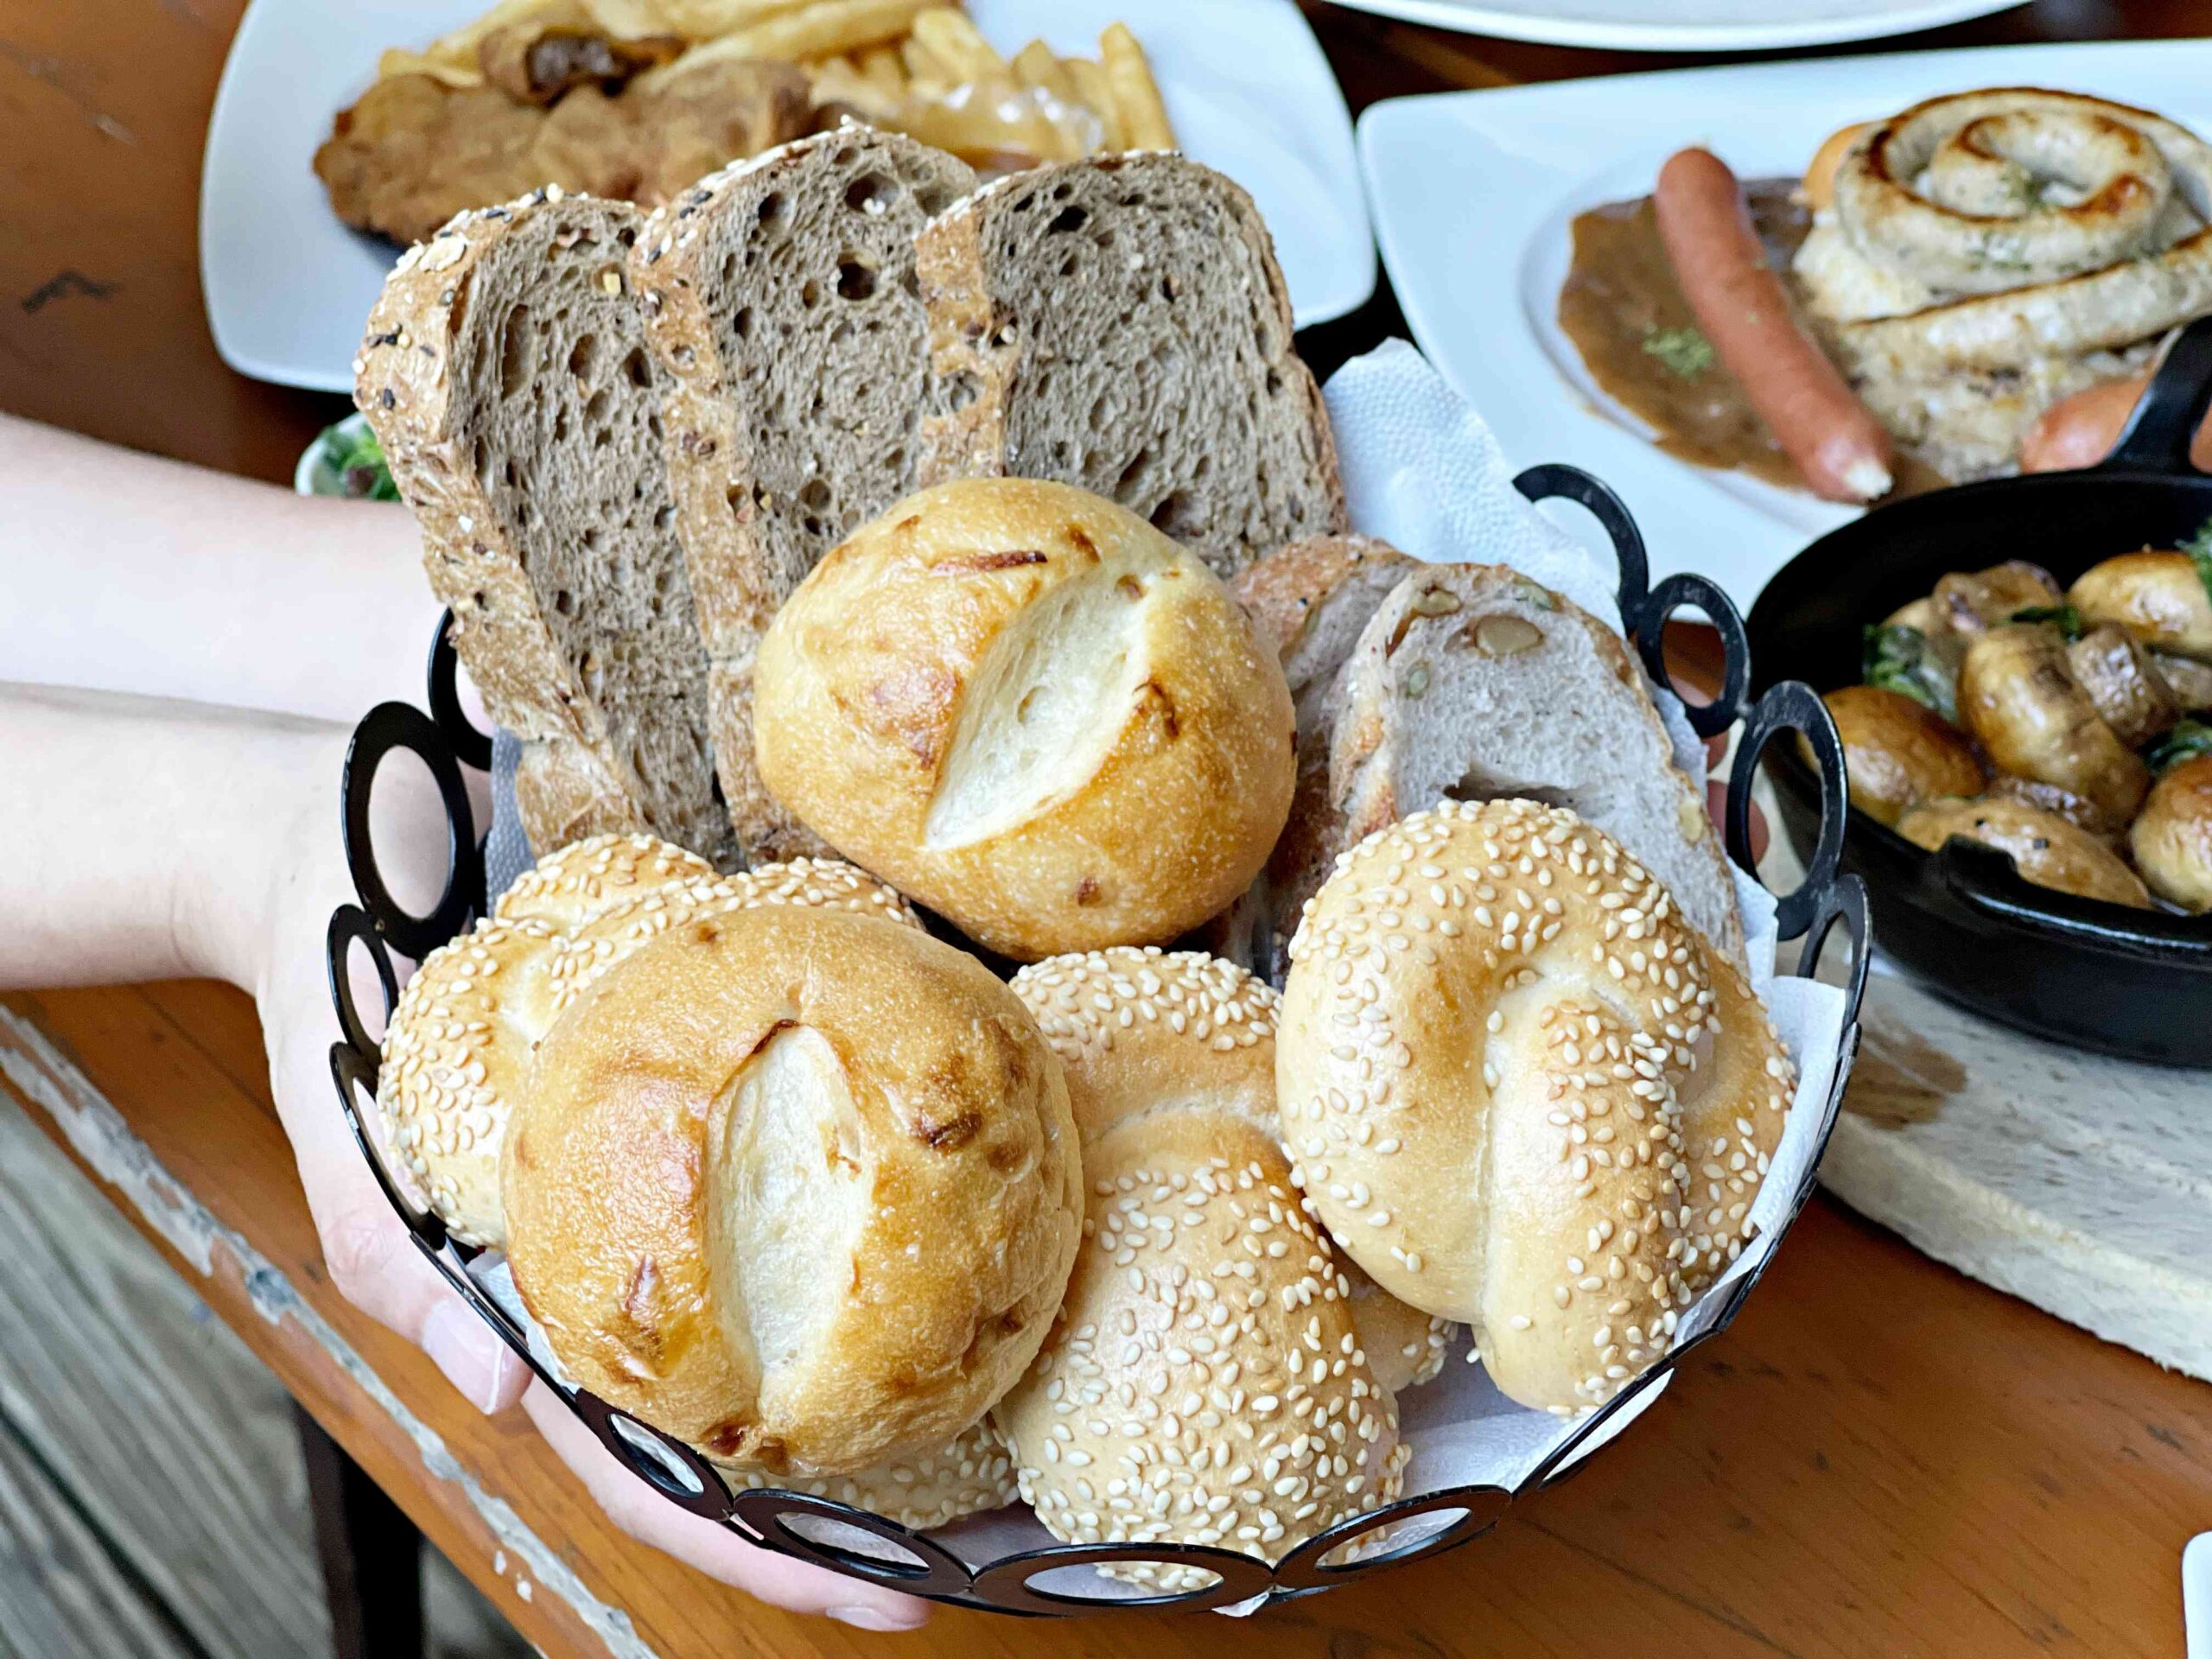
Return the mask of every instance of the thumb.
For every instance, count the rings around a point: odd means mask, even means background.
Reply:
[[[410,1233],[364,1168],[359,1171],[367,1192],[330,1192],[331,1182],[318,1180],[302,1157],[301,1164],[332,1285],[351,1303],[423,1349],[454,1388],[482,1412],[495,1413],[519,1401],[531,1374],[492,1325],[456,1294],[422,1255]],[[318,1202],[318,1185],[329,1195]]]

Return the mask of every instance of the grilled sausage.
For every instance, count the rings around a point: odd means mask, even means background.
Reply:
[[[1681,289],[1721,361],[1741,385],[1753,408],[1814,492],[1829,499],[1858,504],[1879,498],[1892,487],[1889,435],[1847,386],[1839,371],[1794,320],[1779,280],[1767,265],[1736,177],[1720,159],[1698,148],[1673,156],[1661,170],[1653,198],[1656,221]]]

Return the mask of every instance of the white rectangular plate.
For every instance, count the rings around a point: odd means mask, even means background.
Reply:
[[[362,325],[396,254],[386,244],[348,230],[333,214],[310,163],[335,114],[367,87],[384,48],[422,45],[485,10],[491,0],[252,0],[231,48],[210,124],[202,176],[200,265],[210,325],[221,356],[235,369],[259,378],[322,391],[348,391]],[[1236,179],[1254,194],[1273,232],[1301,327],[1352,311],[1372,293],[1376,269],[1346,106],[1325,57],[1293,0],[969,0],[969,10],[986,35],[1008,53],[1039,34],[1065,54],[1096,55],[1097,32],[1117,18],[1131,25],[1150,56],[1179,136],[1190,155]]]
[[[2212,134],[2212,41],[2163,41],[1853,57],[1620,77],[1392,100],[1370,107],[1359,124],[1361,160],[1384,262],[1417,343],[1448,380],[1482,412],[1514,466],[1567,461],[1598,475],[1624,496],[1649,541],[1655,578],[1688,569],[1710,576],[1746,608],[1771,575],[1809,539],[1853,518],[1853,510],[1669,457],[1649,442],[1648,429],[1599,390],[1556,321],[1556,299],[1569,264],[1571,220],[1590,206],[1647,194],[1664,158],[1688,144],[1708,146],[1745,178],[1800,174],[1821,138],[1843,124],[1895,112],[1927,96],[1995,85],[2030,85],[2100,95],[2154,110]]]

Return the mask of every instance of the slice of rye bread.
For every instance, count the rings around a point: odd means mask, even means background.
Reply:
[[[1260,638],[1278,652],[1293,696],[1297,723],[1295,790],[1289,819],[1265,870],[1253,887],[1210,931],[1209,945],[1279,986],[1287,969],[1287,949],[1304,903],[1325,880],[1337,855],[1349,845],[1329,785],[1329,765],[1344,666],[1372,613],[1420,563],[1381,540],[1357,535],[1315,537],[1280,549],[1243,571],[1230,586],[1252,617]]]
[[[928,334],[915,271],[914,238],[929,218],[974,188],[975,174],[961,161],[901,136],[850,126],[792,143],[715,173],[654,215],[632,260],[654,351],[667,373],[667,467],[707,649],[715,748],[733,823],[747,856],[756,862],[826,850],[766,789],[754,766],[751,728],[752,667],[759,640],[778,608],[828,550],[915,489]]]
[[[737,854],[728,814],[717,796],[708,729],[705,658],[661,458],[660,377],[644,340],[642,314],[624,269],[645,217],[628,205],[569,195],[548,188],[512,204],[464,213],[402,257],[372,314],[356,370],[356,398],[383,444],[393,478],[418,520],[431,587],[457,619],[456,647],[493,719],[522,740],[516,794],[524,830],[539,855],[595,833],[649,831],[728,867]]]
[[[1075,484],[1128,507],[1198,555],[1224,579],[1282,544],[1346,528],[1335,447],[1317,384],[1294,352],[1288,295],[1263,220],[1243,188],[1173,152],[1146,152],[1051,166],[997,180],[935,220],[921,235],[918,267],[931,322],[933,407],[923,427],[923,483],[968,476],[1018,475]]]
[[[1681,912],[1740,966],[1745,950],[1742,924],[1727,865],[1700,792],[1678,765],[1643,677],[1619,635],[1563,598],[1507,567],[1475,564],[1427,565],[1393,590],[1368,622],[1344,668],[1329,785],[1347,844],[1447,798],[1471,801],[1517,796],[1569,808],[1610,833],[1667,888]]]

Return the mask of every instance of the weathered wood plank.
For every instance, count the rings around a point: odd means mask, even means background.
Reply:
[[[0,1328],[16,1333],[0,1345],[0,1418],[38,1453],[200,1648],[220,1659],[327,1652],[329,1638],[321,1590],[304,1534],[307,1510],[298,1451],[282,1388],[116,1211],[100,1198],[13,1103],[0,1100]]]
[[[105,1550],[96,1532],[70,1504],[48,1476],[11,1435],[0,1433],[0,1654],[13,1659],[200,1659]]]
[[[12,1102],[0,1095],[0,1328],[13,1333],[0,1347],[0,1431],[26,1441],[112,1556],[210,1659],[324,1659],[331,1641],[289,1399],[280,1383]],[[524,1659],[531,1649],[442,1555],[429,1549],[423,1562],[424,1617],[434,1659]],[[0,1600],[41,1592],[0,1573]]]

